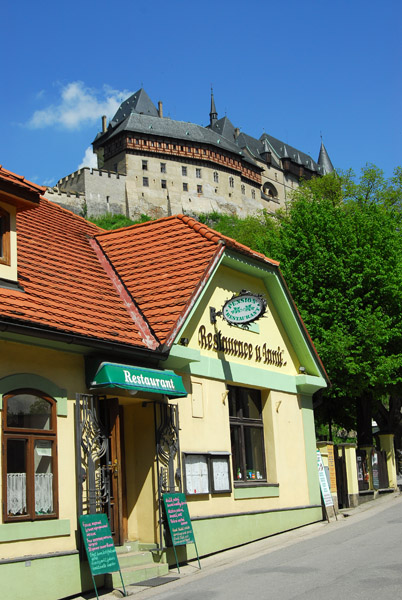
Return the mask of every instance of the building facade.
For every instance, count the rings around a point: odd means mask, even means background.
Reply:
[[[2,262],[0,266],[0,359],[1,464],[0,585],[16,600],[35,597],[50,600],[77,594],[92,587],[88,564],[81,548],[78,519],[81,514],[107,513],[126,584],[168,572],[168,564],[174,561],[164,527],[163,493],[184,492],[201,556],[320,520],[322,516],[316,459],[312,394],[328,384],[327,376],[284,282],[277,263],[181,214],[108,233],[42,197],[44,190],[1,168],[0,175],[0,205],[2,212]],[[248,302],[260,306],[253,318],[243,323],[239,316]],[[100,576],[97,586],[121,585],[112,573]],[[180,547],[179,559],[185,560],[195,555],[192,545]]]
[[[227,117],[219,119],[212,94],[209,125],[205,127],[164,117],[161,101],[156,108],[144,90],[140,90],[122,103],[109,125],[103,116],[102,129],[92,144],[98,159],[98,169],[83,169],[60,180],[56,187],[48,190],[47,197],[75,211],[80,210],[91,216],[118,212],[134,219],[144,214],[157,218],[181,213],[191,215],[215,211],[244,217],[265,210],[272,212],[285,205],[294,189],[298,187],[300,180],[323,175],[332,171],[333,166],[322,142],[317,163],[308,155],[265,133],[258,140],[234,127]]]

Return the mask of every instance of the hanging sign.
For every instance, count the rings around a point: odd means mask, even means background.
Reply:
[[[249,323],[258,319],[263,316],[266,311],[267,305],[265,298],[261,295],[252,293],[242,289],[241,292],[224,303],[222,310],[222,317],[230,324],[235,324],[240,325]]]
[[[321,454],[319,450],[317,450],[317,460],[319,479],[322,496],[326,507],[330,506],[334,506],[334,505],[330,489],[329,488],[328,482],[323,463]]]

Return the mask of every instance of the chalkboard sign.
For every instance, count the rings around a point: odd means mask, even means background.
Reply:
[[[92,576],[116,571],[120,571],[120,568],[114,544],[106,514],[101,513],[97,514],[84,515],[79,517],[81,530]]]
[[[165,509],[173,546],[195,543],[194,535],[186,501],[184,493],[168,493],[163,494],[163,498]]]

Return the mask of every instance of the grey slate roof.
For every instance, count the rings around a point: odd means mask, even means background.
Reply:
[[[322,141],[321,140],[321,144],[318,161],[318,165],[321,167],[322,171],[323,174],[327,174],[333,172],[334,168],[325,147]]]
[[[111,122],[116,124],[122,121],[133,112],[140,114],[148,115],[158,117],[158,111],[143,88],[142,88],[135,93],[122,103],[113,118]]]
[[[242,132],[235,138],[235,128],[227,116],[220,119],[211,119],[211,124],[205,127],[192,123],[177,121],[167,118],[160,118],[156,107],[142,88],[121,104],[121,105],[111,121],[106,132],[98,133],[94,141],[94,146],[100,145],[123,131],[153,135],[180,141],[188,141],[220,147],[239,156],[243,160],[262,170],[258,162],[264,162],[264,155],[267,151],[271,151],[277,159],[290,158],[291,161],[319,174],[324,174],[334,171],[333,167],[323,143],[321,143],[320,155],[317,163],[308,155],[266,133],[258,139]],[[217,114],[213,94],[211,92],[211,113]]]

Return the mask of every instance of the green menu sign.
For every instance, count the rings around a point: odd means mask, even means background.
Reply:
[[[106,514],[101,513],[97,514],[83,515],[79,517],[81,530],[92,576],[116,571],[120,571],[120,568],[114,544]]]
[[[172,540],[173,546],[195,543],[194,535],[186,501],[184,493],[167,493],[163,495],[163,500],[170,532]]]

